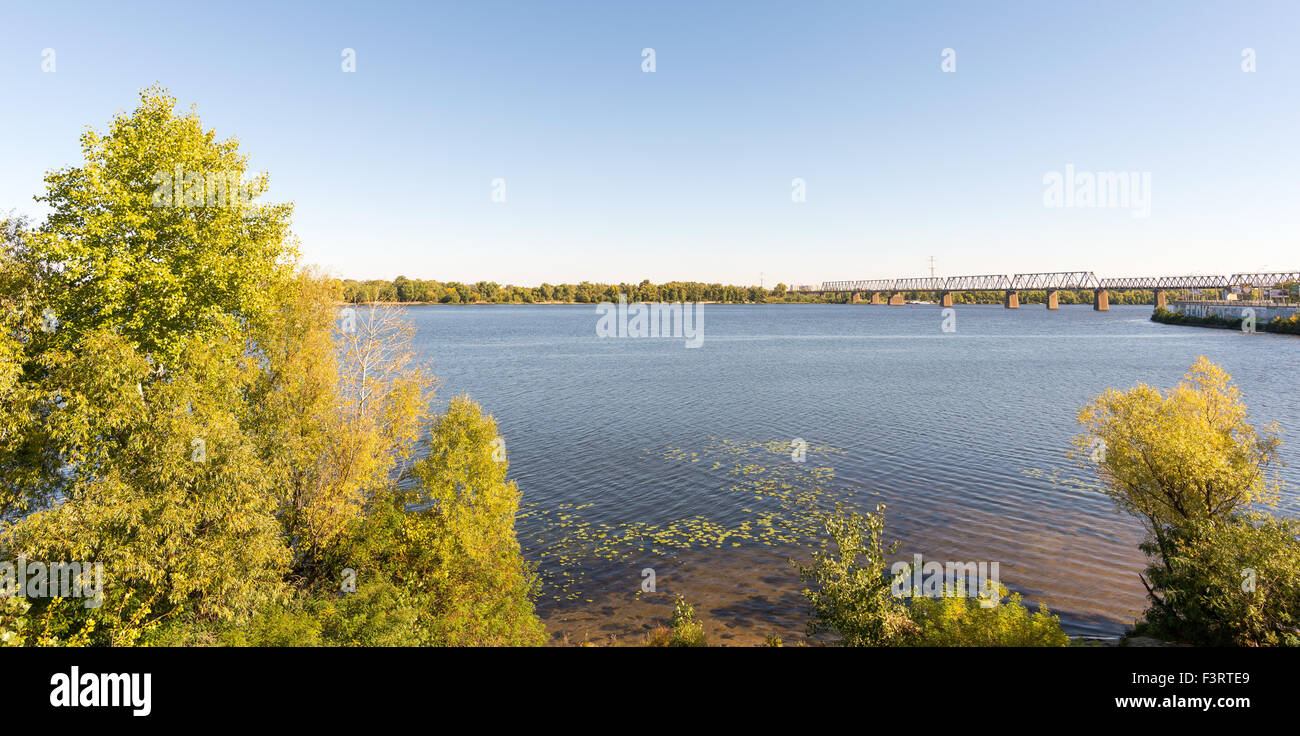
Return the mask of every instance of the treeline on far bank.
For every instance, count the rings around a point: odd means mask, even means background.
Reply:
[[[344,303],[473,304],[601,303],[617,301],[621,293],[629,302],[791,303],[848,303],[852,296],[846,292],[797,292],[780,282],[772,288],[686,281],[676,281],[657,284],[644,280],[637,284],[624,283],[612,284],[587,282],[532,286],[504,285],[487,281],[471,283],[414,279],[400,276],[390,281],[342,279],[334,282]],[[999,304],[1004,298],[1004,292],[953,292],[954,304]],[[1110,304],[1155,304],[1155,294],[1151,291],[1112,292],[1108,294]],[[1092,291],[1058,291],[1059,304],[1092,304],[1094,296]],[[1041,304],[1047,301],[1046,291],[1019,291],[1021,304]],[[932,292],[904,292],[905,300],[938,301],[939,294]],[[1176,292],[1169,292],[1170,299],[1176,298]]]
[[[411,279],[400,276],[390,281],[345,279],[338,282],[342,301],[350,303],[389,302],[427,304],[485,304],[594,303],[618,300],[620,293],[629,301],[668,302],[762,303],[770,301],[822,301],[815,297],[790,291],[784,283],[769,289],[759,286],[742,286],[676,281],[656,285],[645,279],[638,284],[610,284],[586,282],[553,285],[546,283],[531,287],[508,285],[485,281],[473,283]]]

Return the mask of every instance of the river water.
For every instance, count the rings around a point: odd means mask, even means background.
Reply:
[[[597,338],[595,306],[434,306],[409,308],[419,346],[440,380],[439,399],[466,393],[496,417],[524,503],[518,522],[519,540],[544,581],[538,609],[558,641],[632,641],[669,616],[676,593],[691,599],[716,643],[753,643],[770,634],[800,641],[807,618],[800,581],[789,559],[806,560],[819,537],[813,514],[841,503],[861,509],[887,504],[887,537],[900,542],[896,559],[999,562],[1000,581],[1034,605],[1047,604],[1071,634],[1118,635],[1144,608],[1140,527],[1103,496],[1060,480],[1089,473],[1067,457],[1078,408],[1108,387],[1127,388],[1142,382],[1165,389],[1174,385],[1199,355],[1208,356],[1235,376],[1256,424],[1278,420],[1284,431],[1300,429],[1300,338],[1151,323],[1149,306],[1117,306],[1102,314],[1084,306],[1002,308],[998,306],[957,306],[953,332],[942,331],[942,311],[935,306],[727,305],[703,305],[704,341],[693,350],[674,338]],[[1285,480],[1300,487],[1300,441],[1284,437]],[[1282,499],[1281,513],[1300,513],[1300,499],[1293,487]],[[808,443],[802,463],[792,456],[795,439]]]

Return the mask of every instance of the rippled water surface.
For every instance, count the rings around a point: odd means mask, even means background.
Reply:
[[[704,345],[686,350],[681,339],[597,339],[594,306],[411,307],[420,345],[441,381],[440,398],[466,392],[497,418],[524,501],[518,529],[528,557],[539,565],[545,585],[539,608],[553,632],[582,640],[639,631],[664,617],[675,592],[694,600],[719,641],[750,642],[770,633],[798,636],[806,613],[788,557],[807,558],[813,532],[810,513],[841,501],[863,509],[887,502],[888,536],[900,540],[899,558],[1000,562],[1001,582],[1056,611],[1071,633],[1118,634],[1142,609],[1140,529],[1102,496],[1061,487],[1034,471],[1082,474],[1066,456],[1078,408],[1107,387],[1126,388],[1141,382],[1168,389],[1201,354],[1224,366],[1238,381],[1256,423],[1278,420],[1285,431],[1300,428],[1300,338],[1152,324],[1149,307],[1114,307],[1107,314],[1072,305],[1051,313],[1041,307],[958,306],[955,333],[941,332],[941,311],[934,306],[704,305]],[[1285,479],[1300,485],[1300,440],[1284,435]],[[797,437],[809,442],[806,462],[792,463],[789,443]],[[656,593],[641,592],[645,568],[655,570]],[[1300,505],[1293,489],[1282,502],[1283,513],[1295,514]]]

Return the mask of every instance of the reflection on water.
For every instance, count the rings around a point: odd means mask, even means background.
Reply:
[[[888,535],[901,541],[899,557],[960,561],[998,561],[1003,584],[1053,608],[1071,633],[1118,634],[1143,608],[1139,527],[1102,496],[1053,484],[1039,472],[1081,473],[1066,456],[1078,408],[1107,387],[1126,388],[1141,382],[1167,389],[1203,354],[1226,368],[1239,383],[1256,423],[1278,420],[1284,430],[1300,427],[1300,396],[1295,390],[1300,338],[1151,324],[1149,307],[1114,307],[1106,314],[1082,307],[1004,309],[994,306],[958,306],[956,333],[941,332],[941,311],[933,306],[706,305],[703,346],[688,350],[676,339],[597,339],[595,306],[411,307],[420,346],[442,382],[441,397],[467,392],[498,420],[525,503],[519,522],[520,540],[547,582],[539,608],[552,630],[578,640],[636,631],[669,614],[672,594],[686,593],[719,640],[750,644],[771,632],[794,637],[802,631],[806,612],[789,559],[808,556],[811,512],[842,502],[864,510],[888,503]],[[1296,485],[1299,448],[1284,437],[1285,480]],[[806,462],[793,462],[789,443],[799,437],[809,444]],[[1284,514],[1300,512],[1300,499],[1292,488],[1279,507]],[[656,593],[642,592],[643,569],[656,570]]]

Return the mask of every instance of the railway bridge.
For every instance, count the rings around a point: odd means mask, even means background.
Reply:
[[[851,302],[858,303],[865,297],[873,304],[903,305],[905,293],[924,292],[938,295],[940,306],[949,307],[953,305],[953,294],[963,292],[1002,292],[1002,305],[1013,310],[1019,307],[1019,294],[1024,291],[1045,291],[1047,310],[1059,309],[1059,291],[1092,291],[1093,308],[1098,311],[1108,311],[1110,292],[1139,291],[1154,291],[1157,307],[1166,307],[1168,291],[1184,291],[1250,289],[1266,289],[1300,282],[1300,270],[1287,272],[1239,273],[1230,276],[1196,275],[1099,278],[1091,271],[1045,272],[1008,275],[980,275],[823,282],[820,292],[828,293],[849,293]]]

